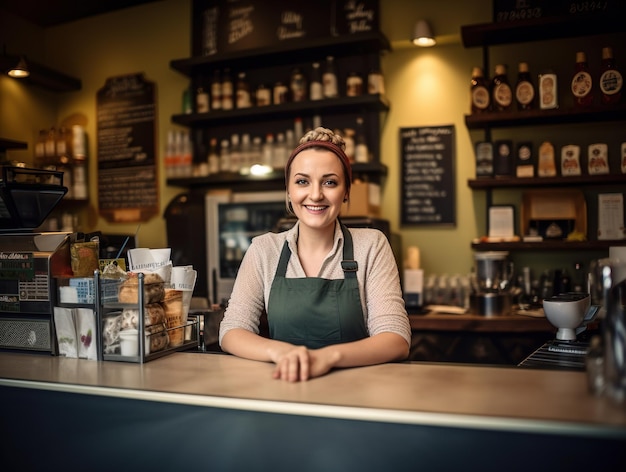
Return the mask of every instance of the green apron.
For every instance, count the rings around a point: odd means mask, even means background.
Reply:
[[[297,345],[303,345],[311,349],[315,349],[334,344],[359,340],[368,336],[363,315],[356,272],[358,269],[357,262],[353,260],[353,247],[352,238],[347,228],[341,224],[344,240],[342,267],[344,271],[344,279],[330,280],[316,277],[292,278],[285,278],[287,266],[291,253],[286,240],[284,244],[270,292],[267,310],[270,338]]]

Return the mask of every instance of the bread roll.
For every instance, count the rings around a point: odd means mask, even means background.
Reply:
[[[147,304],[157,303],[163,300],[164,294],[164,281],[158,274],[150,273],[146,273],[144,276],[144,303]],[[128,273],[128,279],[123,282],[120,286],[118,294],[118,299],[120,303],[138,303],[138,273]]]

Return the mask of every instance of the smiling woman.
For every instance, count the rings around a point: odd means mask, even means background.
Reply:
[[[285,170],[287,208],[299,219],[293,228],[282,233],[269,233],[255,238],[244,257],[220,329],[220,343],[223,350],[242,357],[276,363],[274,378],[292,381],[301,381],[327,374],[332,368],[370,365],[399,360],[407,358],[411,332],[401,292],[397,267],[390,245],[383,233],[375,229],[355,228],[347,229],[338,219],[342,204],[349,199],[352,174],[343,139],[327,128],[317,128],[305,135],[289,157]],[[268,313],[269,339],[259,336],[259,320],[263,312]]]

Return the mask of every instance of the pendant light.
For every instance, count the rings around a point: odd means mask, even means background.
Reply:
[[[20,56],[20,58],[16,66],[12,68],[8,71],[8,75],[14,78],[24,78],[29,77],[30,73],[24,56]]]
[[[417,46],[424,47],[430,47],[435,45],[436,41],[430,25],[426,20],[418,20],[413,30],[413,34],[411,39],[413,43]]]

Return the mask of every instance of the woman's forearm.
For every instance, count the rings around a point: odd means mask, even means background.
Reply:
[[[334,353],[336,361],[334,367],[350,367],[370,365],[403,360],[407,358],[409,354],[409,347],[405,339],[398,334],[386,332],[388,333],[382,333],[353,342],[333,345],[321,348]]]
[[[275,360],[275,351],[290,347],[287,343],[270,339],[264,337],[242,328],[235,328],[230,330],[223,336],[221,344],[222,350],[231,354],[248,359],[269,362]]]

